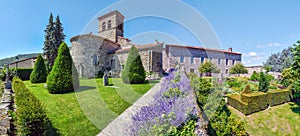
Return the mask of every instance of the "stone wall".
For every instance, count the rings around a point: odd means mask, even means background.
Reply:
[[[34,65],[36,58],[28,58],[30,59],[26,59],[18,61],[18,62],[17,65],[18,63],[18,68],[33,68],[34,66]],[[12,63],[8,66],[11,68],[16,68],[16,63],[14,63],[16,62]]]
[[[117,36],[123,36],[123,23],[124,17],[117,12],[118,11],[113,11],[98,18],[98,28],[99,36],[106,38],[114,42],[117,42]],[[108,27],[109,21],[111,25],[110,28]],[[104,28],[103,30],[103,23],[105,23]],[[121,28],[120,26],[121,24]]]
[[[108,54],[109,52],[113,52],[119,48],[119,46],[115,44],[101,38],[97,36],[91,35],[82,35],[77,38],[71,39],[72,45],[71,50],[70,52],[74,62],[76,68],[79,74],[79,76],[84,77],[92,78],[93,77],[99,72],[97,71],[103,70],[106,68],[104,67],[109,67],[109,58]]]
[[[9,114],[9,110],[12,110],[13,101],[12,98],[12,93],[11,89],[5,89],[3,94],[1,98],[0,107],[0,135],[2,136],[6,136],[14,134],[11,132],[12,126],[11,127],[12,121],[12,119]]]
[[[165,51],[163,51],[167,54],[162,56],[166,57],[168,58],[164,58],[164,61],[168,61],[169,62],[164,62],[164,64],[163,68],[168,70],[174,68],[178,65],[184,68],[187,73],[192,72],[199,74],[199,73],[198,69],[201,64],[206,61],[211,61],[220,69],[221,73],[226,74],[228,74],[229,70],[232,66],[236,64],[241,63],[241,54],[230,53],[217,51],[206,50],[194,48],[189,48],[182,46],[181,47],[177,46],[168,46],[167,44]],[[183,62],[179,62],[181,57],[183,57]],[[201,60],[202,59],[205,61],[201,62]],[[227,60],[227,65],[226,63]]]

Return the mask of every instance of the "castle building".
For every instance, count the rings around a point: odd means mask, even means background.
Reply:
[[[104,71],[109,69],[112,76],[120,76],[122,70],[126,62],[130,47],[135,46],[139,51],[145,71],[152,72],[161,73],[179,66],[183,68],[187,72],[199,73],[198,68],[204,61],[211,61],[218,66],[223,74],[228,74],[230,67],[238,63],[241,63],[241,53],[233,52],[231,47],[227,50],[222,50],[205,48],[193,46],[187,46],[168,44],[161,42],[149,43],[151,44],[138,45],[131,42],[130,39],[124,37],[124,17],[119,11],[113,11],[98,18],[98,35],[88,34],[78,35],[71,38],[70,40],[72,44],[70,52],[77,70],[81,77],[94,77],[100,71]]]

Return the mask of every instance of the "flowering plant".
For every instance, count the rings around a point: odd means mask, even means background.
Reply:
[[[190,87],[190,83],[186,75],[183,73],[173,71],[169,73],[169,75],[164,78],[161,83],[161,88],[154,96],[155,102],[151,105],[142,107],[136,114],[132,116],[133,122],[130,131],[131,135],[148,135],[171,134],[175,134],[180,132],[176,128],[183,128],[184,129],[183,125],[188,124],[192,124],[189,122],[193,119],[196,119],[199,115],[199,108],[197,108],[196,98],[195,97],[192,88]]]

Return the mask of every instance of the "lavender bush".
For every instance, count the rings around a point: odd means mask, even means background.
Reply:
[[[155,102],[151,105],[142,107],[136,114],[132,116],[133,122],[130,131],[131,135],[149,135],[172,134],[178,134],[178,128],[186,129],[182,125],[189,124],[187,125],[195,124],[195,122],[191,123],[191,119],[196,119],[199,115],[199,110],[197,107],[196,99],[190,86],[190,83],[187,77],[184,73],[176,72],[172,72],[166,77],[165,77],[161,83],[161,88],[158,93],[154,95]]]

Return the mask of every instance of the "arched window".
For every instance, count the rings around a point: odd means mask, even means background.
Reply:
[[[111,27],[111,20],[109,20],[108,23],[108,29],[112,28]]]
[[[105,30],[106,26],[106,23],[104,21],[102,24],[102,30]]]

